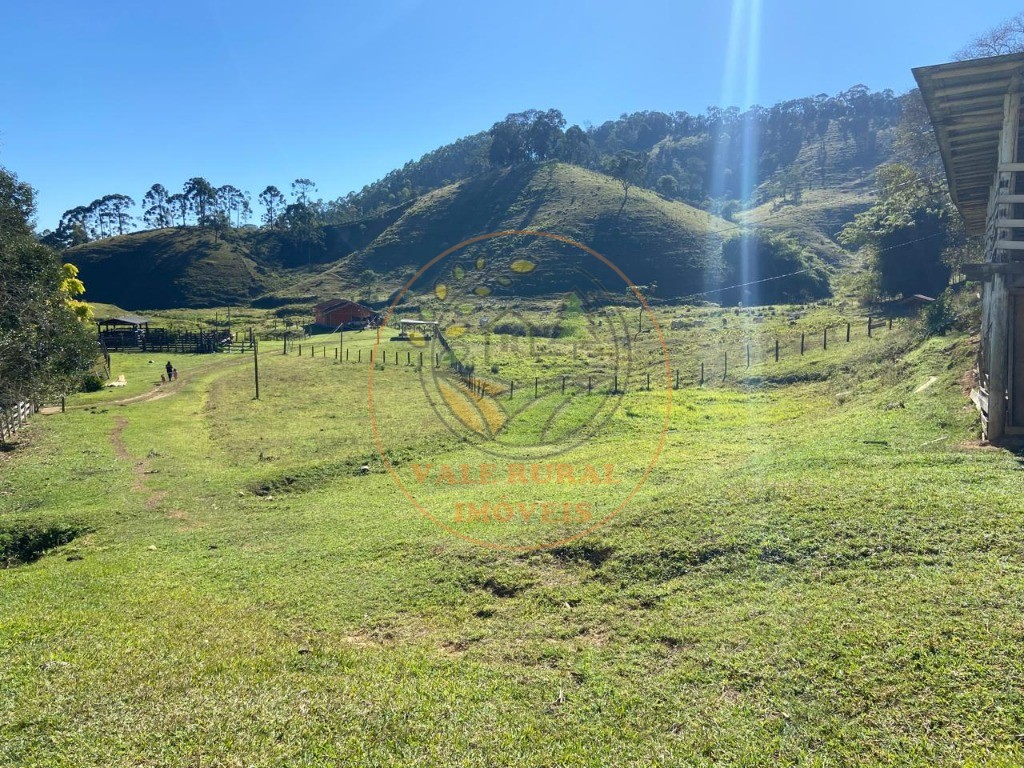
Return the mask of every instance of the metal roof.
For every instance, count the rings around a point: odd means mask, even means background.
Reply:
[[[1024,53],[999,56],[912,69],[935,130],[953,201],[963,217],[969,234],[982,234],[985,230],[988,201],[997,168],[999,139],[1004,117],[1004,98],[1009,90],[1012,79],[1024,70]]]
[[[94,321],[100,324],[110,324],[141,325],[151,322],[149,318],[133,314],[125,314],[127,315],[114,316],[106,318],[98,318]]]
[[[349,299],[334,299],[330,300],[327,300],[314,305],[314,310],[322,312],[343,306],[352,305],[361,309],[365,309],[372,312],[373,310]]]

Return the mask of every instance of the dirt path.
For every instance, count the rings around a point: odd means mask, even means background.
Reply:
[[[116,416],[110,437],[115,455],[120,459],[132,462],[133,481],[132,490],[140,493],[147,494],[144,505],[147,510],[152,510],[159,506],[167,495],[166,491],[150,489],[144,480],[146,476],[153,473],[148,458],[137,459],[129,452],[123,441],[123,432],[130,422],[123,416]],[[167,511],[167,518],[179,520],[188,520],[188,514],[182,510],[172,509]]]
[[[153,389],[143,393],[129,397],[112,400],[103,400],[66,406],[66,410],[81,410],[114,406],[122,406],[159,400],[178,393],[192,379],[191,375],[181,375],[174,381],[163,383],[154,383]],[[191,374],[201,374],[213,370],[232,367],[243,362],[248,362],[248,357],[241,361],[237,356],[226,359],[219,359],[215,362],[198,366]],[[49,415],[62,412],[59,406],[47,406],[40,409],[39,414]]]
[[[169,383],[155,385],[154,389],[141,394],[126,398],[73,405],[67,405],[65,410],[79,410],[99,407],[120,406],[157,400],[176,394],[183,387],[187,380],[179,375],[179,379]],[[60,406],[47,406],[40,408],[39,413],[45,415],[50,415],[62,412]]]

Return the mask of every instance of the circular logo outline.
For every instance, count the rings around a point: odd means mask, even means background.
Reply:
[[[549,549],[575,541],[603,527],[620,514],[645,483],[664,449],[671,416],[672,396],[671,363],[668,350],[661,327],[646,300],[633,282],[612,262],[594,249],[564,235],[537,230],[512,229],[486,233],[469,238],[446,249],[421,267],[394,296],[381,323],[371,352],[368,379],[368,400],[371,425],[378,451],[385,466],[400,490],[418,511],[440,528],[465,541],[492,549],[521,552]],[[529,236],[542,237],[567,244],[587,253],[615,272],[636,296],[650,320],[661,344],[665,369],[666,397],[665,416],[654,452],[642,476],[615,509],[583,530],[553,542],[532,545],[508,544],[475,538],[449,525],[434,515],[410,492],[388,458],[378,427],[374,405],[373,382],[377,352],[382,340],[382,329],[386,328],[399,302],[422,275],[441,260],[462,249],[479,242],[506,236]]]

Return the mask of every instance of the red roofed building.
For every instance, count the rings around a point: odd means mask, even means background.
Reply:
[[[369,321],[377,315],[374,310],[347,299],[336,299],[319,303],[314,306],[315,322],[319,325],[328,326],[333,328],[360,321]]]

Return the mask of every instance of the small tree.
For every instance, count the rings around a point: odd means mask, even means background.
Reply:
[[[627,150],[623,150],[607,160],[605,166],[608,173],[619,181],[624,191],[624,197],[617,215],[621,215],[628,199],[629,190],[641,181],[646,170],[646,158],[637,152]]]
[[[660,195],[671,199],[677,195],[679,186],[678,182],[674,176],[668,175],[663,175],[656,181],[656,188]]]

